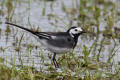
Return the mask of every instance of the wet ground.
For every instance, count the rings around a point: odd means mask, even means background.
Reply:
[[[12,26],[5,25],[4,22],[7,21],[23,26],[30,29],[47,32],[47,31],[51,32],[66,31],[69,27],[74,26],[79,26],[83,28],[87,31],[89,31],[89,32],[85,34],[80,36],[79,39],[78,43],[74,51],[75,57],[79,57],[77,56],[83,57],[86,55],[85,52],[86,50],[87,56],[87,57],[91,59],[93,58],[94,59],[93,64],[97,61],[101,63],[106,63],[115,64],[109,67],[111,67],[111,72],[115,70],[115,66],[119,64],[120,58],[120,46],[119,40],[120,16],[120,7],[119,5],[120,1],[118,0],[110,1],[104,0],[100,1],[100,0],[96,1],[82,0],[56,0],[52,1],[42,0],[32,0],[10,1],[6,1],[0,0],[0,19],[2,23],[0,23],[0,58],[5,60],[5,64],[11,66],[11,64],[29,66],[35,67],[35,68],[40,71],[42,67],[43,68],[45,69],[51,66],[53,66],[53,64],[51,65],[51,61],[50,58],[52,54],[52,53],[43,48],[41,44],[36,40],[34,36],[25,31]],[[59,59],[65,57],[61,54],[57,56]],[[4,4],[4,3],[8,5],[4,5]]]

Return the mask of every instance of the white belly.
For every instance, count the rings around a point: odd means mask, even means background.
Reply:
[[[66,53],[72,51],[73,49],[64,48],[60,47],[62,48],[55,47],[51,45],[48,45],[46,40],[39,40],[42,46],[46,48],[50,51],[54,53],[54,52],[58,54],[62,53]]]

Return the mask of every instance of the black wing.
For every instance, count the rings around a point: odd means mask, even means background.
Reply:
[[[68,33],[64,32],[56,32],[58,33],[53,33],[52,32],[51,37],[50,41],[49,39],[47,43],[56,47],[67,48],[73,48],[73,47],[75,44],[74,40]]]

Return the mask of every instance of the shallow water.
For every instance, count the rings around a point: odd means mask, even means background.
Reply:
[[[74,0],[64,0],[48,1],[44,2],[44,0],[39,0],[33,1],[35,0],[30,0],[30,2],[26,0],[27,1],[14,2],[14,1],[12,2],[14,7],[15,7],[14,14],[11,22],[15,23],[19,25],[22,25],[28,28],[32,28],[37,29],[38,26],[40,29],[40,31],[45,31],[45,32],[49,31],[51,32],[56,31],[54,32],[61,31],[65,31],[70,27],[67,27],[70,21],[69,22],[69,18],[65,17],[68,16],[62,10],[62,5],[60,4],[64,3],[64,4],[68,10],[72,8],[72,6],[76,7],[76,1],[78,1],[78,5],[79,4],[79,0],[73,1]],[[42,46],[32,35],[27,32],[12,26],[10,26],[11,31],[12,32],[8,33],[8,39],[6,39],[7,37],[5,31],[7,27],[7,25],[3,24],[0,24],[0,27],[2,31],[0,37],[0,49],[1,47],[0,53],[0,57],[6,59],[4,60],[8,60],[5,63],[10,66],[10,62],[15,62],[16,65],[21,65],[21,59],[24,66],[25,65],[33,66],[39,70],[42,67],[46,68],[44,65],[44,63],[50,63],[51,65],[51,61],[48,57],[48,54],[52,54],[44,48]],[[85,34],[79,37],[79,40],[77,45],[74,51],[74,54],[77,56],[83,56],[82,51],[83,53],[83,45],[86,45],[89,49],[90,47],[95,42],[96,38],[95,36],[90,37],[92,36]],[[102,51],[100,55],[101,55],[100,59],[102,62],[106,62],[109,56],[111,51],[114,47],[115,42],[114,41],[113,39],[105,39],[106,45],[103,45]],[[119,40],[115,39],[117,45],[115,48],[117,51],[113,59],[111,60],[117,64],[120,60],[120,54],[119,56],[120,51],[118,48],[120,47],[119,44]],[[91,52],[90,57],[98,54],[98,50],[100,47],[100,42],[103,38],[102,34],[101,33],[96,43],[98,44],[98,46],[94,48],[96,48],[95,54],[93,54],[94,52],[94,50]],[[4,22],[5,21],[5,17],[8,15],[7,11],[7,7],[6,9],[5,5],[3,9],[0,5],[0,9],[2,9],[4,13],[4,16],[0,16],[1,20],[2,21]],[[100,18],[100,30],[104,30],[106,26],[106,24],[104,21],[103,15]],[[21,47],[20,53],[18,53],[15,49],[18,45],[19,42],[22,35],[23,35],[23,39],[22,39],[20,47]],[[58,18],[52,18],[50,21],[48,15],[50,14],[54,14],[58,16],[60,17]],[[42,54],[43,55],[45,56],[44,60],[41,59]],[[75,21],[74,20],[73,25],[77,25],[77,22]],[[120,24],[118,20],[117,23],[114,25],[117,26]],[[26,47],[29,45],[33,45],[33,49],[31,46],[30,48]],[[43,14],[43,10],[45,7],[45,14]],[[37,50],[36,48],[35,50],[35,46],[38,46]],[[17,46],[12,45],[14,44],[17,44]],[[2,48],[6,50],[2,51]],[[50,24],[53,23],[54,23],[54,25]],[[63,21],[61,20],[59,19],[63,19]],[[58,22],[56,21],[57,19],[58,21]],[[57,55],[60,56],[62,55]],[[102,11],[101,14],[102,15]],[[65,20],[65,24],[64,22]],[[107,43],[108,41],[108,45]],[[1,1],[3,0],[0,0]]]

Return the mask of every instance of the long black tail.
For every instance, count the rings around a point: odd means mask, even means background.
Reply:
[[[20,28],[29,32],[35,35],[36,35],[36,32],[35,32],[31,30],[18,25],[12,23],[6,22],[4,23],[7,24],[12,25],[19,28]]]

